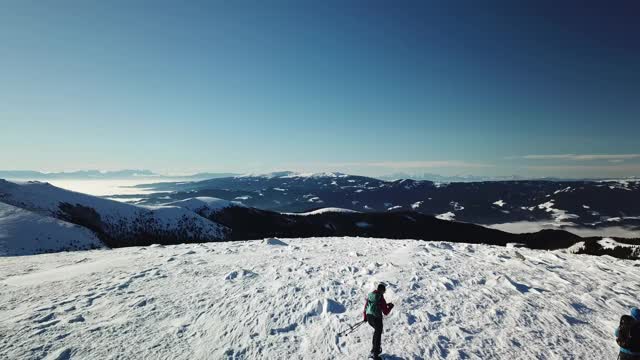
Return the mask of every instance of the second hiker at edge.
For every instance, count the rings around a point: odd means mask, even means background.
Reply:
[[[395,305],[391,303],[387,304],[384,295],[386,288],[385,283],[380,283],[375,291],[368,294],[365,305],[364,314],[364,320],[367,321],[370,326],[374,328],[374,332],[372,342],[372,349],[369,358],[378,360],[381,359],[380,355],[382,351],[381,348],[381,338],[383,330],[383,314],[388,315]]]

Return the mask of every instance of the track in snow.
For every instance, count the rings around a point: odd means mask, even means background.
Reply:
[[[347,337],[335,336],[349,324],[360,321],[365,296],[379,280],[388,283],[386,299],[397,306],[386,320],[382,347],[388,359],[592,359],[615,358],[617,351],[612,333],[621,314],[638,301],[640,263],[609,258],[490,246],[417,241],[352,238],[320,238],[312,239],[282,239],[284,243],[256,241],[135,248],[0,258],[0,358],[18,359],[130,359],[153,358],[190,359],[362,359],[369,353],[372,330],[366,325]]]

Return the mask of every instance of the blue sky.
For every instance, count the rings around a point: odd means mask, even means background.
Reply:
[[[373,175],[397,172],[453,174],[551,176],[640,176],[640,21],[640,8],[632,0],[613,3],[566,2],[559,7],[551,2],[485,2],[281,1],[60,1],[54,2],[8,1],[0,14],[0,169],[62,170],[144,168],[166,173],[209,171],[258,172],[275,170],[336,171]]]

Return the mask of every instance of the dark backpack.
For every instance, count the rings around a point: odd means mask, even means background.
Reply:
[[[616,341],[619,346],[632,352],[640,352],[640,321],[638,321],[631,316],[627,315],[623,315],[620,320],[620,324],[618,330],[618,335]]]

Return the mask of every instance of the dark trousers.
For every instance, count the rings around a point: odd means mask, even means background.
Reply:
[[[381,338],[383,330],[383,324],[382,317],[378,317],[370,315],[367,316],[367,321],[370,326],[374,328],[374,331],[372,343],[372,348],[371,352],[378,356],[381,352]]]
[[[640,356],[636,355],[632,355],[620,352],[619,357],[620,360],[640,360]]]

